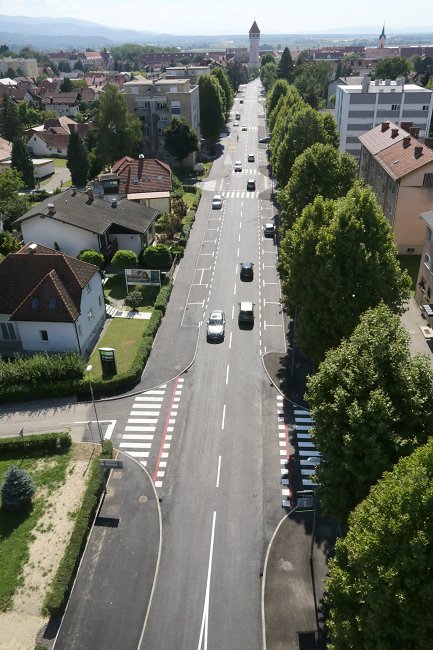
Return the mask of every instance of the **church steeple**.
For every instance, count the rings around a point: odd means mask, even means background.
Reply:
[[[379,48],[384,48],[385,46],[386,38],[385,29],[385,25],[383,25],[382,31],[379,38]]]
[[[249,59],[249,66],[259,66],[260,62],[259,48],[260,38],[260,30],[255,20],[254,21],[249,31],[249,40],[250,44]]]

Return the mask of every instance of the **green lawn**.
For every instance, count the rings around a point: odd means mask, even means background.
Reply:
[[[115,348],[117,372],[121,373],[128,370],[132,364],[136,354],[138,345],[148,325],[148,320],[115,318],[114,317],[108,325],[103,335],[91,356],[89,362],[93,367],[91,374],[92,379],[102,378],[102,370],[100,362],[98,347],[106,347]]]
[[[104,293],[109,297],[116,300],[123,300],[126,296],[126,285],[123,273],[109,276],[107,281],[104,286]],[[161,287],[157,286],[143,286],[139,288],[143,297],[141,305],[139,307],[139,311],[152,311],[154,303]],[[134,287],[130,286],[128,291],[132,291]],[[129,310],[129,307],[125,306],[125,310]]]
[[[412,280],[412,285],[411,289],[413,295],[415,295],[416,287],[416,283],[418,276],[419,268],[420,264],[421,256],[415,255],[399,255],[398,259],[402,268],[403,269],[407,270]]]
[[[0,610],[5,611],[11,606],[14,593],[22,583],[22,570],[29,557],[29,547],[33,535],[32,531],[37,527],[38,521],[47,509],[47,495],[51,493],[64,482],[67,468],[71,457],[71,450],[64,453],[41,457],[18,458],[0,459],[0,483],[9,465],[14,464],[28,471],[36,484],[37,490],[32,510],[28,512],[18,513],[9,513],[0,508]],[[39,488],[44,492],[38,493]]]

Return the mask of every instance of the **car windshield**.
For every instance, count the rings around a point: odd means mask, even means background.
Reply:
[[[221,325],[223,324],[223,320],[221,315],[213,314],[209,317],[209,325]]]

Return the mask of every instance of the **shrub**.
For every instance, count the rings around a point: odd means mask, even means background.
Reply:
[[[103,255],[95,250],[91,249],[85,249],[80,252],[78,256],[79,260],[92,264],[100,268],[103,266],[105,260]]]
[[[2,458],[8,455],[16,456],[17,451],[21,454],[25,448],[27,454],[32,454],[36,452],[43,452],[50,454],[67,450],[71,445],[71,435],[67,432],[54,432],[49,433],[20,437],[16,436],[7,438],[0,438],[0,454]]]
[[[142,300],[142,295],[140,291],[136,290],[129,292],[126,296],[124,301],[126,305],[132,308],[133,309],[135,309],[141,304]]]
[[[35,491],[35,486],[32,478],[26,470],[19,468],[12,464],[5,473],[1,488],[2,502],[3,508],[10,512],[14,512],[29,506]]]
[[[138,262],[137,255],[133,251],[127,250],[118,250],[114,255],[111,261],[112,265],[116,266],[123,269],[132,268],[136,267]]]
[[[76,353],[70,352],[71,353],[49,355],[45,353],[39,353],[27,358],[16,356],[10,361],[0,357],[0,392],[9,390],[14,386],[39,386],[45,382],[52,382],[66,380],[81,379],[85,368],[85,364],[82,358]]]
[[[172,259],[169,247],[165,244],[157,244],[157,245],[145,248],[140,255],[140,263],[144,268],[153,269],[169,269],[171,265]]]
[[[162,287],[156,299],[154,306],[155,310],[160,310],[164,315],[166,311],[166,307],[168,303],[171,292],[173,284],[171,280],[168,284]]]

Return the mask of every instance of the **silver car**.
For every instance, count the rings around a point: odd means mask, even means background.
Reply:
[[[224,339],[225,329],[225,316],[223,310],[213,310],[210,314],[207,321],[207,341],[216,341]]]

